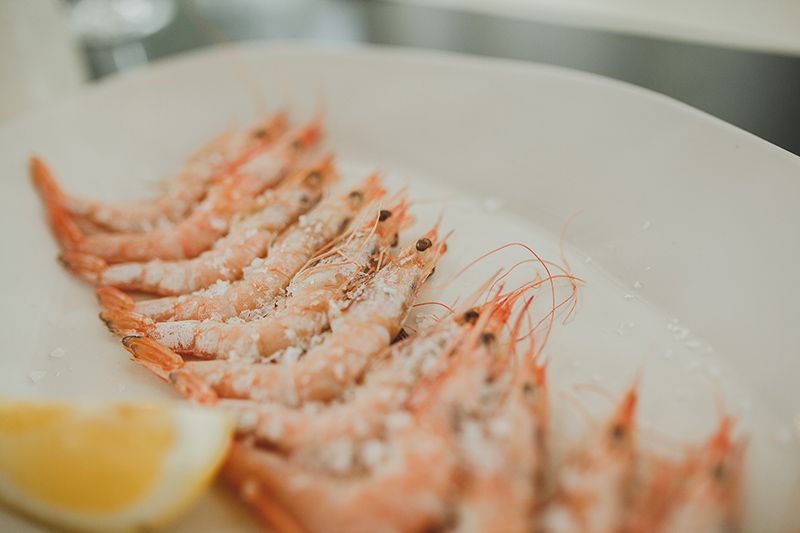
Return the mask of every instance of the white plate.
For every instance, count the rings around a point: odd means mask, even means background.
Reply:
[[[715,396],[720,391],[727,409],[739,418],[742,431],[752,434],[748,466],[747,514],[749,527],[777,531],[793,520],[787,505],[799,475],[796,416],[800,402],[800,310],[800,251],[798,201],[800,197],[800,159],[742,131],[659,95],[598,77],[537,65],[384,49],[323,50],[302,45],[249,45],[194,54],[101,84],[58,106],[0,127],[0,234],[6,250],[2,267],[4,288],[0,308],[4,342],[0,365],[0,393],[9,397],[171,398],[171,391],[132,363],[97,318],[92,290],[63,271],[54,259],[57,252],[26,174],[26,157],[35,152],[45,156],[70,190],[112,198],[137,197],[152,189],[151,181],[175,171],[185,153],[232,122],[248,123],[258,111],[285,105],[309,117],[323,98],[328,111],[328,139],[346,169],[383,168],[393,184],[410,183],[421,227],[430,222],[446,203],[445,226],[457,229],[437,279],[441,281],[481,252],[508,241],[524,240],[550,259],[559,259],[558,236],[569,218],[578,212],[567,233],[567,260],[587,283],[574,321],[557,328],[545,353],[552,359],[553,396],[562,405],[554,415],[558,426],[579,418],[563,394],[575,395],[599,416],[611,407],[601,395],[571,389],[572,384],[596,382],[618,396],[642,368],[642,421],[650,430],[645,442],[663,441],[652,433],[698,440],[711,431],[716,421]],[[175,529],[220,529],[221,524],[253,527],[252,519],[220,491],[207,497]],[[497,266],[526,257],[508,250],[468,272],[439,297],[445,302],[486,276]],[[10,526],[23,527],[16,517],[0,515]],[[37,383],[28,378],[33,371],[47,371]],[[63,358],[48,357],[56,346],[65,350]]]

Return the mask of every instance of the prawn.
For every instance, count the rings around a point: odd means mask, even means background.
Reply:
[[[569,458],[557,476],[557,490],[556,501],[547,509],[543,522],[545,529],[556,533],[566,531],[604,532],[617,531],[623,526],[623,520],[631,511],[634,496],[636,455],[634,421],[637,398],[635,383],[624,397],[613,416],[603,427],[595,442],[588,449]]]
[[[340,396],[346,389],[362,376],[366,368],[398,332],[416,294],[444,252],[444,242],[437,243],[437,231],[435,227],[403,252],[395,262],[387,265],[364,285],[363,289],[341,316],[331,323],[331,332],[323,342],[309,350],[298,363],[277,365],[224,361],[189,362],[183,368],[172,373],[171,378],[180,387],[185,376],[204,382],[222,397],[277,401],[292,405],[313,401],[328,401]]]
[[[234,416],[237,421],[237,433],[249,435],[279,450],[288,451],[315,447],[321,442],[333,442],[349,437],[363,441],[376,438],[386,431],[403,427],[410,419],[403,407],[412,386],[421,377],[440,370],[436,363],[443,354],[450,353],[475,321],[446,320],[433,330],[412,336],[390,346],[381,362],[365,376],[364,381],[353,389],[353,394],[342,402],[323,405],[310,403],[299,409],[276,403],[259,403],[248,400],[220,400],[217,405]]]
[[[277,403],[260,403],[249,400],[219,400],[217,405],[233,414],[238,421],[237,432],[252,435],[258,440],[284,450],[300,448],[322,441],[332,441],[351,434],[363,440],[379,435],[385,427],[402,425],[408,419],[401,410],[410,390],[421,377],[442,371],[441,360],[447,357],[478,318],[483,305],[479,309],[471,308],[460,314],[438,321],[428,329],[395,342],[384,351],[376,364],[343,402],[326,404],[323,410],[320,404],[308,403],[300,410]],[[150,368],[157,367],[160,376],[184,365],[181,357],[146,338],[128,337],[124,341],[135,359]],[[217,400],[212,389],[207,397],[199,393],[206,386],[201,380],[195,380],[192,388],[196,400],[208,402]],[[312,425],[315,429],[312,435],[306,431]]]
[[[337,452],[312,465],[299,454],[282,455],[258,447],[247,438],[236,443],[222,474],[223,478],[240,491],[242,497],[257,508],[270,526],[289,525],[289,530],[334,531],[376,531],[405,532],[439,529],[448,523],[453,497],[457,487],[458,462],[454,429],[445,410],[431,407],[442,405],[438,401],[425,404],[413,412],[404,411],[407,423],[390,429],[385,440],[372,439],[360,445],[346,438],[336,442],[324,441],[328,448],[335,447]],[[443,389],[435,387],[431,394],[436,395]],[[457,408],[456,400],[449,407]],[[470,313],[470,324],[475,316]]]
[[[376,175],[372,175],[355,188],[344,194],[325,199],[307,214],[300,217],[295,225],[282,234],[271,246],[266,258],[257,259],[244,269],[243,279],[230,283],[219,282],[205,290],[177,297],[168,297],[136,302],[119,291],[104,289],[98,295],[107,308],[101,315],[112,331],[126,333],[128,329],[136,332],[148,328],[148,321],[223,319],[237,316],[246,311],[262,308],[272,302],[284,289],[293,277],[321,249],[346,230],[356,215],[370,203],[385,194]],[[128,328],[119,326],[128,323]]]
[[[460,423],[459,444],[466,474],[459,500],[455,530],[462,532],[496,531],[501,532],[530,531],[533,527],[536,510],[543,500],[547,454],[545,436],[548,424],[548,409],[545,367],[537,362],[535,342],[531,336],[529,349],[514,361],[515,345],[524,318],[533,299],[529,297],[510,332],[511,344],[499,348],[495,358],[483,363],[490,365],[480,388],[473,396],[481,397],[485,405],[483,410],[462,418]],[[524,286],[507,297],[506,306],[527,291]]]
[[[240,433],[253,434],[258,440],[280,449],[287,450],[309,447],[320,441],[329,442],[349,436],[362,440],[376,437],[386,430],[404,424],[407,419],[403,409],[412,389],[420,379],[427,377],[432,379],[445,369],[450,356],[484,311],[495,302],[490,302],[439,321],[429,329],[392,344],[366,374],[362,383],[355,386],[343,402],[324,405],[308,404],[302,409],[296,409],[277,403],[262,404],[247,400],[220,400],[218,405],[232,413],[239,422],[237,428]],[[135,359],[142,360],[140,353],[134,352]],[[308,433],[307,428],[314,426],[314,433]]]
[[[286,130],[286,114],[281,112],[245,132],[229,132],[213,140],[189,158],[182,172],[165,184],[165,192],[157,198],[129,203],[102,202],[65,193],[40,158],[33,156],[30,162],[32,177],[39,193],[45,201],[58,201],[69,214],[86,220],[96,226],[112,232],[145,232],[156,228],[168,226],[180,220],[201,200],[216,177],[229,173],[252,157],[269,148]]]
[[[541,404],[547,402],[543,367],[536,364],[533,357],[526,356],[512,381],[510,390],[504,400],[488,420],[466,422],[462,424],[460,442],[467,469],[465,486],[459,495],[459,505],[455,530],[462,532],[526,532],[532,529],[537,500],[541,501],[541,485],[538,481],[546,460],[538,443],[546,425],[546,409]]]
[[[290,531],[347,531],[355,533],[390,532],[410,532],[427,530],[445,522],[448,509],[448,498],[454,487],[455,460],[451,432],[439,422],[420,419],[399,431],[387,442],[361,448],[360,453],[364,461],[376,465],[365,475],[330,475],[244,441],[236,441],[222,473],[222,478],[239,491],[244,500],[257,508],[268,525]]]
[[[61,205],[56,200],[50,199],[46,202],[51,228],[64,249],[94,255],[111,262],[147,261],[153,259],[182,259],[194,257],[211,247],[219,238],[226,234],[235,215],[253,205],[253,197],[279,182],[294,163],[302,151],[314,144],[319,136],[319,124],[313,123],[295,132],[286,136],[271,149],[250,160],[211,186],[205,198],[188,217],[171,227],[132,234],[102,234],[86,235]]]
[[[297,274],[287,288],[286,296],[278,299],[264,317],[245,322],[201,321],[181,321],[154,323],[151,330],[144,332],[153,339],[180,353],[206,358],[255,358],[268,356],[278,351],[305,342],[329,326],[329,311],[348,291],[342,289],[350,286],[355,290],[370,276],[373,265],[377,265],[396,241],[400,227],[408,224],[409,218],[404,201],[392,209],[371,209],[362,224],[354,229],[340,246],[329,252],[320,260]]]
[[[64,252],[59,258],[71,270],[84,279],[98,285],[110,285],[127,290],[134,290],[165,295],[183,294],[205,288],[220,280],[234,280],[240,277],[244,268],[255,259],[266,254],[268,246],[281,231],[319,201],[326,187],[338,178],[329,157],[317,165],[300,170],[276,189],[266,191],[259,199],[260,206],[251,213],[234,223],[228,235],[216,242],[212,248],[192,259],[169,261],[154,260],[143,263],[121,263],[109,265],[101,258],[78,252]]]
[[[694,454],[688,459],[682,488],[675,500],[671,510],[665,518],[659,530],[666,532],[701,531],[715,531],[734,532],[740,530],[742,470],[745,445],[745,441],[732,439],[732,420],[725,415],[716,431],[708,440],[699,453]]]

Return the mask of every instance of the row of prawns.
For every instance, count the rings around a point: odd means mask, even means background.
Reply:
[[[399,234],[413,222],[403,194],[389,196],[378,175],[370,175],[352,188],[332,190],[339,176],[331,156],[316,156],[321,133],[319,120],[293,129],[282,112],[245,131],[229,131],[198,151],[158,198],[133,204],[93,201],[64,192],[42,160],[31,159],[31,173],[62,251],[60,259],[74,274],[98,286],[102,318],[138,362],[172,385],[183,397],[229,411],[237,422],[237,436],[222,476],[278,531],[555,531],[730,531],[738,529],[743,442],[732,437],[731,421],[726,418],[708,442],[675,461],[653,457],[639,449],[635,424],[636,388],[631,388],[607,422],[556,466],[551,447],[546,367],[535,344],[530,308],[538,287],[560,278],[575,282],[569,274],[543,277],[509,290],[498,273],[456,309],[411,333],[402,328],[416,297],[447,248],[437,226],[402,248]],[[155,294],[151,299],[134,299],[129,292]]]

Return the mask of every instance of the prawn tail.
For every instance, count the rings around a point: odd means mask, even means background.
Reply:
[[[70,215],[62,204],[56,199],[48,199],[46,202],[46,207],[49,224],[52,232],[61,247],[66,250],[73,250],[79,247],[84,238],[84,233]]]
[[[69,270],[77,276],[91,283],[96,284],[100,282],[102,274],[108,266],[106,261],[99,257],[89,254],[67,251],[60,254],[59,259],[62,264]]]
[[[63,191],[47,165],[44,161],[37,156],[31,156],[29,160],[29,169],[31,178],[34,186],[42,199],[46,203],[59,200],[64,196]]]
[[[203,404],[214,404],[218,399],[218,395],[214,389],[200,377],[184,368],[173,371],[169,373],[169,380],[178,393],[185,398]]]
[[[279,531],[283,533],[301,533],[305,531],[290,512],[283,507],[277,499],[271,496],[268,488],[254,477],[253,472],[259,472],[258,468],[254,466],[250,456],[258,452],[251,448],[246,444],[239,442],[234,444],[228,459],[221,472],[221,478],[255,508],[270,530]]]
[[[183,359],[176,353],[167,347],[148,337],[135,335],[130,335],[122,338],[122,343],[125,348],[132,356],[133,360],[141,364],[155,373],[163,379],[168,380],[169,373],[182,367],[184,363]]]
[[[154,323],[150,318],[131,311],[119,309],[108,309],[100,312],[100,318],[112,333],[119,336],[126,336],[140,334],[146,334],[153,328]]]
[[[113,309],[122,310],[131,310],[134,308],[135,304],[134,300],[120,289],[112,286],[103,286],[96,289],[96,294],[99,302],[104,311]]]

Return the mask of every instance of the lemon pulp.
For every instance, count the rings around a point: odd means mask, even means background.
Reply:
[[[126,507],[148,493],[159,478],[163,459],[176,439],[168,411],[152,407],[126,405],[104,409],[101,415],[85,416],[65,406],[25,404],[0,405],[0,471],[17,489],[42,502],[62,509],[87,513],[98,512],[107,513]]]

